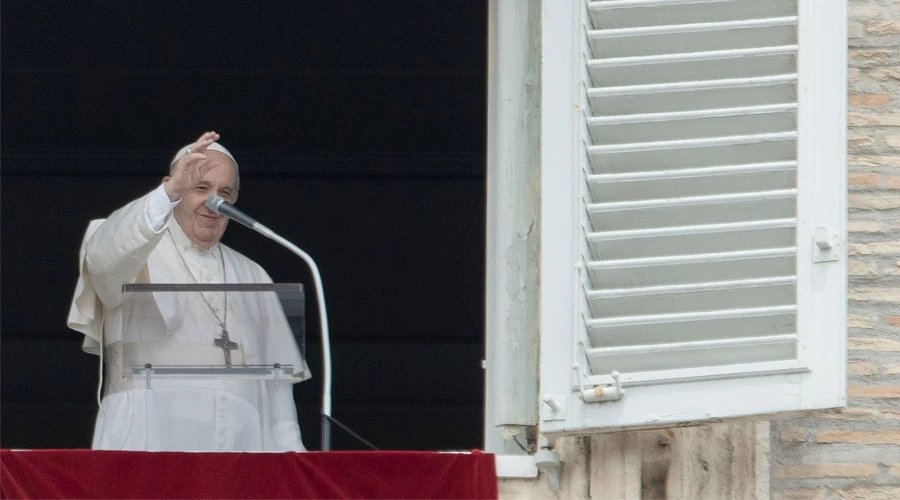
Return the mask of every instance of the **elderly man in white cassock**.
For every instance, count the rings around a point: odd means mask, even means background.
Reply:
[[[195,361],[218,359],[221,364],[224,350],[214,342],[224,329],[230,332],[237,348],[229,352],[233,365],[251,365],[270,355],[294,367],[293,382],[309,379],[308,368],[299,351],[279,304],[241,304],[242,294],[213,293],[205,300],[156,293],[132,307],[141,307],[140,343],[122,337],[125,324],[122,285],[132,283],[271,283],[271,279],[259,265],[220,242],[229,220],[209,210],[205,204],[209,195],[216,194],[233,204],[238,198],[239,166],[229,151],[216,142],[220,135],[209,131],[174,155],[169,174],[156,189],[115,211],[107,219],[92,221],[85,234],[80,253],[80,274],[67,322],[69,327],[85,334],[83,350],[99,355],[105,368],[104,394],[97,417],[92,447],[96,449],[200,451],[304,451],[291,386],[277,388],[273,381],[203,379],[146,385],[142,379],[135,381],[122,376],[136,364],[151,359],[163,365],[172,356]]]

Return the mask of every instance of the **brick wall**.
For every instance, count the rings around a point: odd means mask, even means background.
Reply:
[[[848,390],[848,408],[811,417],[772,422],[771,438],[771,486],[774,500],[807,499],[900,499],[900,0],[849,0],[849,40],[848,139],[849,191]]]

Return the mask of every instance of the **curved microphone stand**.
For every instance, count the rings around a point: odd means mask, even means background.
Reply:
[[[292,243],[229,204],[222,198],[214,194],[208,197],[206,204],[209,209],[218,214],[226,216],[275,241],[299,256],[308,266],[312,272],[315,284],[320,321],[323,358],[323,365],[322,426],[322,451],[330,451],[331,447],[332,400],[331,395],[331,362],[330,339],[322,280],[317,266],[313,260],[308,254]]]

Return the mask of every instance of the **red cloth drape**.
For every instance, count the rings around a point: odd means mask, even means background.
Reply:
[[[323,499],[364,498],[368,499],[497,498],[498,488],[494,455],[475,452],[468,454],[398,451],[371,452],[235,453],[128,452],[80,450],[0,450],[0,498],[158,498]]]

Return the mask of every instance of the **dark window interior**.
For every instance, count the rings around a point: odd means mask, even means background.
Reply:
[[[217,130],[242,166],[239,207],[308,252],[318,262],[324,281],[332,336],[334,416],[381,449],[470,449],[482,446],[483,390],[484,253],[486,57],[486,5],[480,1],[326,1],[119,1],[7,0],[2,3],[0,186],[2,281],[0,448],[89,447],[96,409],[97,358],[80,351],[81,335],[66,328],[65,320],[77,275],[77,250],[88,222],[151,190],[160,180],[174,151],[209,129]],[[301,281],[308,286],[307,350],[314,375],[321,367],[319,332],[311,277],[300,260],[271,241],[233,223],[223,241],[262,264],[276,281]],[[321,376],[294,387],[306,447],[319,450]],[[335,428],[333,449],[364,449],[364,445]]]

